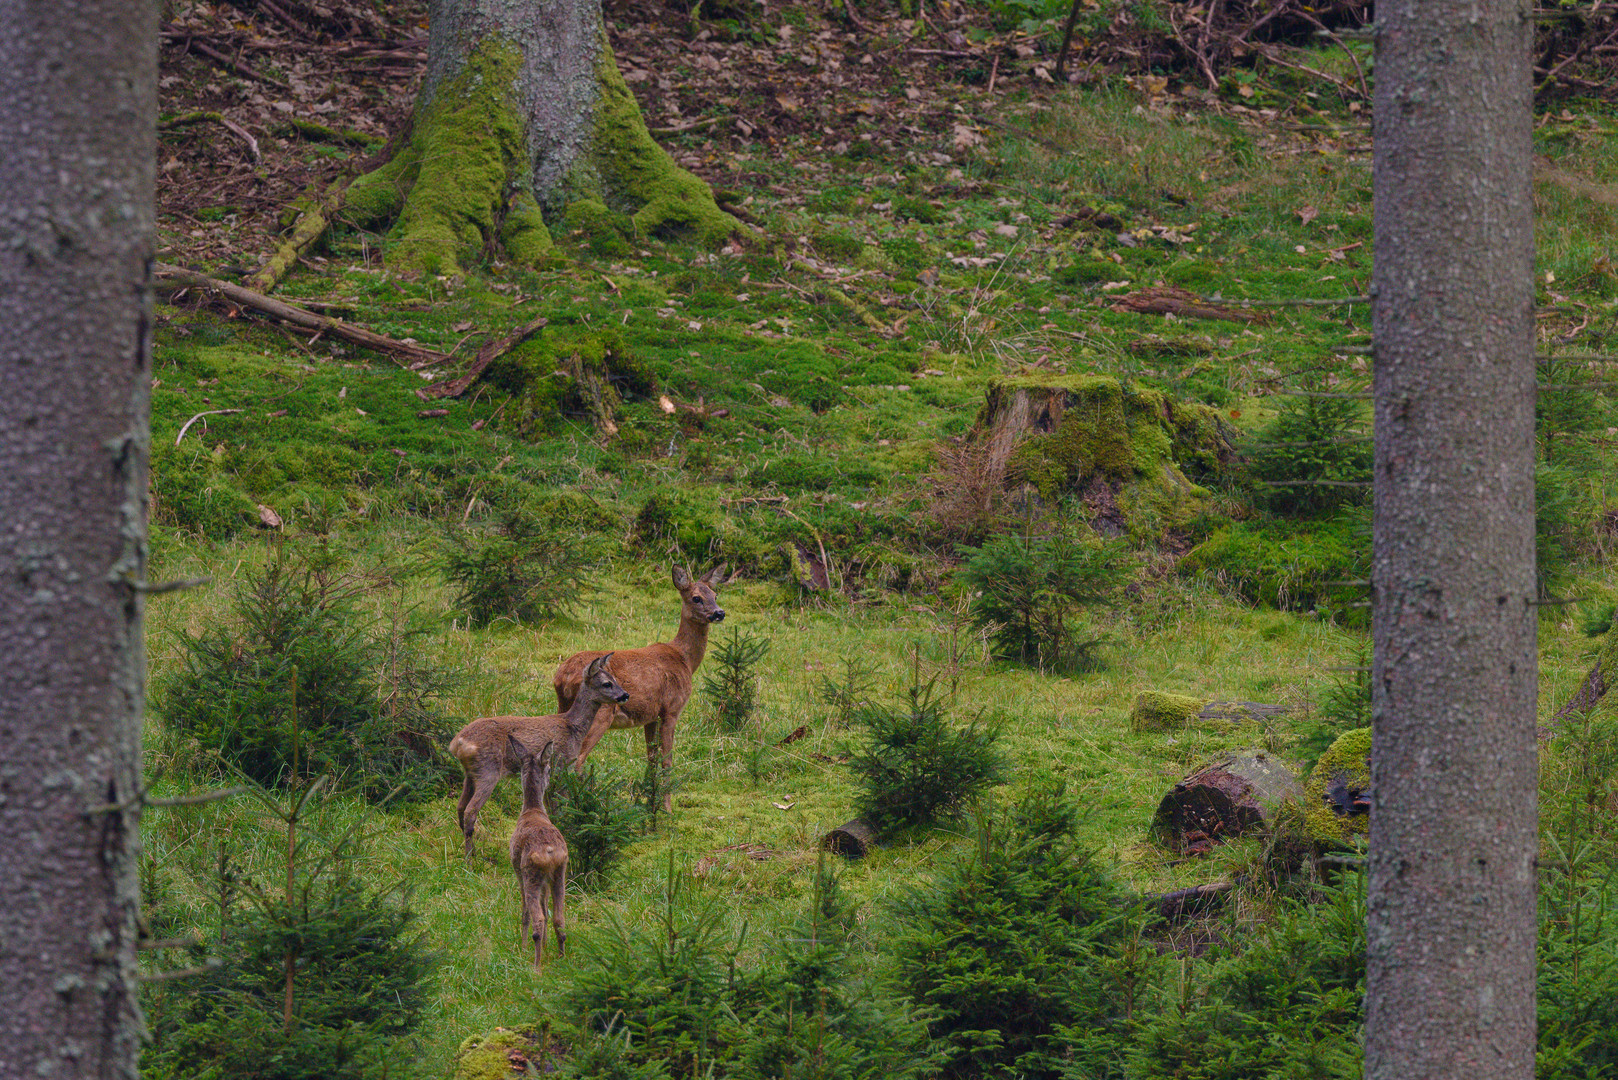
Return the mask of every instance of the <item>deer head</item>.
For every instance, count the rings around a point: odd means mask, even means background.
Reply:
[[[591,662],[586,670],[581,689],[581,696],[587,692],[593,697],[601,701],[620,703],[627,701],[630,696],[628,692],[621,687],[607,666],[614,653],[608,653]]]
[[[721,563],[699,578],[693,579],[688,571],[678,566],[674,567],[672,573],[673,583],[683,599],[682,621],[691,620],[705,625],[720,622],[725,618],[725,612],[717,602],[716,589],[726,581],[725,568]]]

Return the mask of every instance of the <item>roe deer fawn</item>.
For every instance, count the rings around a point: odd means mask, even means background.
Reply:
[[[615,666],[621,686],[628,692],[629,700],[611,709],[603,707],[574,760],[580,765],[607,730],[643,726],[649,765],[669,768],[672,764],[675,725],[692,692],[692,677],[705,655],[709,626],[724,619],[725,613],[718,603],[715,590],[726,581],[723,564],[696,579],[679,566],[672,569],[672,580],[682,599],[680,625],[672,641],[634,649],[617,650]],[[585,669],[603,650],[576,652],[559,666],[553,678],[559,708],[566,710],[574,706]],[[665,810],[672,810],[672,795],[665,794]]]
[[[565,909],[568,857],[567,842],[545,811],[545,797],[557,744],[548,741],[536,756],[530,753],[514,734],[507,734],[507,749],[520,764],[523,786],[523,810],[516,823],[510,842],[511,863],[518,880],[522,904],[521,933],[533,936],[535,972],[542,970],[548,921],[554,927],[559,955],[565,955]]]
[[[501,716],[480,718],[467,724],[451,741],[449,751],[461,764],[464,771],[463,789],[458,808],[458,823],[463,833],[466,857],[471,857],[474,831],[478,814],[503,776],[519,772],[522,761],[510,755],[507,736],[515,733],[528,745],[540,746],[554,742],[553,761],[568,763],[580,756],[598,709],[604,704],[627,702],[629,697],[607,666],[613,654],[605,653],[592,660],[583,674],[582,690],[564,712],[545,716]]]

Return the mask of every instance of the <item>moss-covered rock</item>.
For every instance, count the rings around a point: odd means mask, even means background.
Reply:
[[[1335,741],[1320,758],[1305,782],[1303,802],[1309,836],[1318,847],[1337,847],[1362,839],[1368,834],[1369,818],[1370,761],[1372,728],[1366,727],[1348,731]]]
[[[529,1066],[529,1055],[535,1051],[535,1043],[522,1032],[504,1028],[496,1028],[491,1032],[470,1036],[462,1042],[453,1059],[453,1080],[510,1080],[538,1074]]]
[[[1134,730],[1144,732],[1167,731],[1184,727],[1196,721],[1203,708],[1210,704],[1210,699],[1199,698],[1158,691],[1147,691],[1138,695],[1131,713],[1131,725]]]

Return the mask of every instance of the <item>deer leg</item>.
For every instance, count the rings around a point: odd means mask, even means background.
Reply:
[[[457,810],[457,826],[464,831],[464,820],[467,806],[473,795],[475,785],[472,775],[468,771],[464,778],[462,791]]]
[[[567,866],[565,861],[560,868],[555,870],[550,885],[552,892],[551,916],[558,945],[558,956],[564,956],[566,936],[565,925]]]
[[[672,749],[674,733],[674,720],[665,716],[644,727],[648,764],[651,769],[661,770],[665,777],[672,765]],[[672,791],[664,791],[664,812],[672,812]]]
[[[536,972],[542,971],[547,933],[550,916],[547,906],[546,892],[548,883],[543,879],[534,882],[534,894],[538,910],[533,929],[533,939],[535,951],[534,963]]]
[[[473,838],[478,815],[490,796],[500,777],[497,772],[491,776],[481,773],[475,781],[469,776],[467,782],[472,788],[469,799],[464,793],[465,804],[461,816],[465,857],[470,859],[473,851]]]

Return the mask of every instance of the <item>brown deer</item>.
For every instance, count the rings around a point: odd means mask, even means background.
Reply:
[[[522,761],[509,753],[508,736],[516,733],[528,746],[555,743],[554,760],[564,764],[580,757],[598,710],[605,704],[628,702],[630,696],[608,668],[611,652],[594,657],[582,674],[583,689],[563,712],[546,716],[501,716],[480,718],[467,724],[451,741],[448,751],[461,763],[464,773],[463,789],[458,808],[458,823],[463,833],[466,856],[470,859],[477,816],[503,776],[520,772]]]
[[[671,767],[676,723],[692,692],[692,677],[705,656],[709,627],[726,617],[716,598],[716,589],[726,581],[723,564],[696,579],[679,566],[672,569],[672,580],[682,599],[680,625],[672,641],[614,652],[619,680],[630,699],[612,709],[603,708],[574,761],[581,764],[607,730],[643,726],[649,765]],[[572,708],[587,666],[604,652],[593,650],[576,653],[560,665],[552,678],[560,709]],[[665,795],[665,810],[672,810],[672,795]]]
[[[516,823],[510,842],[511,863],[519,884],[522,905],[521,934],[533,937],[535,972],[542,970],[548,921],[554,927],[559,955],[565,955],[565,915],[568,854],[566,839],[551,821],[545,809],[545,797],[557,744],[548,741],[536,756],[530,753],[514,734],[507,734],[507,751],[520,762],[523,785],[523,810]]]

